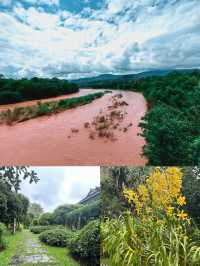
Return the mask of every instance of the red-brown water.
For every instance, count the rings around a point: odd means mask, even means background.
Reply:
[[[145,165],[146,161],[141,155],[144,143],[144,139],[137,134],[141,132],[138,126],[142,116],[146,113],[146,103],[144,97],[139,93],[123,91],[113,91],[113,93],[109,93],[89,104],[54,115],[41,117],[20,123],[13,126],[0,125],[0,157],[1,165],[138,165]],[[130,105],[118,107],[126,113],[123,123],[125,125],[132,123],[132,125],[126,132],[117,130],[114,132],[116,140],[112,141],[104,138],[100,138],[90,139],[88,129],[83,126],[87,122],[91,123],[95,116],[99,115],[99,112],[106,114],[108,107],[111,103],[113,96],[120,93],[123,95],[123,99]],[[73,97],[95,92],[95,90],[82,90],[78,93],[70,96],[62,96],[62,98]],[[15,104],[13,105],[7,105],[1,108],[5,109],[16,106],[22,106],[22,104]],[[79,131],[75,133],[70,132],[73,127]],[[31,105],[35,102],[32,101],[27,104]],[[23,103],[24,107],[27,103]]]

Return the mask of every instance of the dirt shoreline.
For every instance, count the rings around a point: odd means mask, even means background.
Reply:
[[[96,100],[90,104],[73,109],[65,111],[56,115],[41,117],[11,126],[0,125],[0,158],[2,165],[95,165],[144,165],[147,161],[141,157],[144,139],[138,135],[141,131],[138,125],[142,117],[145,113],[147,109],[147,105],[143,96],[139,93],[124,91],[113,91],[113,93],[108,93],[101,98]],[[113,97],[120,94],[122,95],[122,99],[126,104],[115,108],[123,114],[123,120],[120,124],[117,130],[113,130],[114,134],[114,138],[112,139],[101,137],[90,138],[90,131],[85,125],[86,123],[93,124],[94,118],[100,115],[106,116],[113,101]],[[79,93],[55,98],[61,98],[79,97],[97,91],[92,89],[81,89]],[[27,102],[2,106],[0,108],[4,108],[19,106],[27,106]],[[29,101],[30,106],[37,101]],[[45,101],[54,100],[54,98],[43,100]],[[127,131],[123,129],[127,127]]]

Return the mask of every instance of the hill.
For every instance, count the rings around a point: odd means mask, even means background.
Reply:
[[[194,71],[194,69],[184,69],[178,70],[173,69],[169,70],[157,70],[147,71],[135,74],[119,75],[108,74],[104,74],[97,76],[93,77],[76,79],[70,81],[82,87],[89,87],[96,86],[100,87],[103,86],[107,87],[108,84],[112,85],[112,83],[119,82],[129,81],[136,80],[148,77],[157,76],[164,76],[170,73],[175,71],[178,72],[184,72],[182,73]]]

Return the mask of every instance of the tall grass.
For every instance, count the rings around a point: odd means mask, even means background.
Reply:
[[[194,234],[188,234],[185,228],[183,232],[177,224],[158,224],[153,221],[149,222],[142,221],[132,216],[129,212],[125,216],[112,220],[108,220],[102,224],[101,228],[102,244],[102,253],[103,257],[107,257],[109,262],[109,266],[114,266],[118,265],[125,266],[176,266],[196,266],[200,265],[200,245],[194,238]],[[200,231],[196,231],[195,235],[200,235]]]

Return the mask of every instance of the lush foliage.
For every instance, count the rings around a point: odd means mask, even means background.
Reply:
[[[25,101],[27,100],[42,99],[76,92],[79,90],[77,85],[75,84],[69,83],[69,82],[65,80],[61,80],[54,78],[55,79],[33,78],[29,80],[27,79],[16,80],[10,79],[0,79],[0,104],[6,104]]]
[[[165,168],[156,168],[143,182],[133,189],[131,188],[125,188],[123,192],[130,205],[129,209],[122,215],[114,219],[107,218],[102,224],[102,253],[104,257],[108,257],[109,261],[109,265],[151,265],[160,266],[177,265],[196,266],[200,264],[200,249],[199,240],[200,232],[193,224],[185,210],[187,203],[187,199],[182,194],[183,174],[180,168],[174,167]]]
[[[84,205],[66,214],[65,221],[65,222],[70,228],[75,229],[81,228],[85,225],[91,220],[97,219],[100,215],[100,202],[99,200],[97,201],[89,203],[91,204]]]
[[[148,159],[149,165],[197,165],[200,160],[199,148],[200,124],[199,116],[200,106],[200,86],[199,88],[200,74],[199,70],[189,73],[177,73],[175,72],[164,77],[152,77],[141,80],[138,84],[138,90],[142,92],[147,100],[148,101],[149,109],[142,122],[140,125],[143,131],[143,135],[147,142],[144,148],[144,154]]]
[[[199,213],[200,207],[200,168],[198,167],[184,167],[183,186],[182,191],[183,189],[183,193],[187,199],[187,204],[185,207],[185,208],[189,214],[199,226],[200,224],[200,211]]]
[[[94,100],[103,96],[105,94],[101,92],[96,92],[98,93],[95,93],[84,96],[74,98],[62,99],[57,101],[45,102],[37,102],[37,104],[32,106],[24,107],[15,107],[13,110],[9,109],[5,111],[0,112],[0,121],[1,123],[5,123],[10,125],[14,123],[21,122],[40,116],[47,115],[51,115],[55,113],[61,112],[65,110],[73,108],[90,103]]]
[[[53,229],[49,230],[46,230],[39,235],[39,239],[43,242],[51,246],[54,246],[63,247],[67,246],[67,244],[71,236],[71,233],[68,232],[64,229]]]
[[[39,234],[47,230],[53,229],[49,226],[31,226],[30,229],[31,232],[35,234]]]
[[[75,204],[71,205],[69,204],[65,204],[60,206],[55,209],[52,215],[52,220],[53,224],[64,225],[66,225],[66,215],[72,211],[80,207],[79,204]]]
[[[26,167],[0,167],[0,222],[5,223],[8,228],[12,228],[13,232],[15,232],[15,229],[19,229],[20,223],[25,223],[28,211],[29,205],[29,200],[23,195],[19,193],[20,187],[22,180],[28,179],[30,183],[37,182],[39,179],[34,171],[30,170]]]
[[[86,259],[88,263],[86,264],[89,266],[95,266],[99,265],[100,257],[100,225],[99,220],[95,220],[90,222],[84,227],[76,233],[74,233],[68,245],[69,248],[72,254],[82,259]]]

